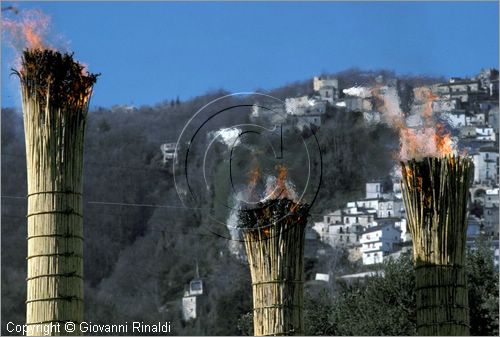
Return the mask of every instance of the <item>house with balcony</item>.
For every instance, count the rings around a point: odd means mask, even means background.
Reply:
[[[360,240],[363,264],[368,265],[380,263],[384,262],[384,258],[394,251],[395,245],[401,243],[401,230],[390,223],[388,223],[371,227],[365,230],[361,236]]]
[[[478,152],[473,155],[474,167],[474,183],[479,184],[498,185],[499,154],[497,148],[493,147],[481,147]]]
[[[364,229],[374,219],[374,215],[369,213],[359,211],[355,208],[349,208],[329,213],[323,216],[323,222],[314,222],[313,230],[317,232],[321,241],[333,247],[348,246],[353,246],[359,244],[359,238]]]

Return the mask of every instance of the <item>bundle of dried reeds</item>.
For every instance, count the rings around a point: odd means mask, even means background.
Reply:
[[[96,75],[86,73],[81,65],[74,61],[71,55],[48,50],[25,50],[22,60],[22,67],[16,74],[20,77],[24,120],[27,164],[28,194],[28,239],[27,306],[26,311],[29,335],[41,335],[44,327],[52,323],[72,321],[78,324],[83,320],[83,241],[82,218],[82,175],[84,130],[88,105]],[[74,334],[80,334],[77,328]],[[64,335],[64,328],[59,332]],[[54,330],[50,334],[58,334]]]
[[[303,265],[305,230],[307,222],[308,205],[296,203],[288,199],[274,199],[261,204],[257,209],[240,212],[240,224],[244,229],[245,247],[252,277],[253,295],[254,331],[255,335],[303,335],[303,288],[304,276]]]
[[[413,240],[413,254],[416,277],[417,331],[419,335],[469,335],[469,319],[468,298],[464,266],[467,224],[466,220],[468,191],[473,171],[473,165],[470,159],[451,155],[441,158],[427,157],[420,161],[413,160],[402,164],[402,188],[409,229]]]

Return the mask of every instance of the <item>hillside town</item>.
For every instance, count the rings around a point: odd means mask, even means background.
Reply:
[[[499,152],[498,144],[499,130],[498,113],[499,72],[495,69],[482,69],[477,76],[470,78],[450,78],[448,83],[439,83],[429,86],[433,94],[432,110],[437,119],[445,125],[459,150],[473,157],[474,167],[474,182],[470,189],[470,207],[468,219],[468,244],[473,247],[475,239],[481,235],[492,239],[492,248],[495,253],[495,265],[498,266],[499,253],[498,242],[499,218]],[[392,182],[389,187],[381,181],[366,182],[366,193],[364,198],[348,202],[344,208],[324,213],[322,221],[311,224],[316,239],[334,248],[348,249],[350,262],[360,261],[363,265],[373,265],[411,250],[411,236],[406,227],[405,211],[401,194],[399,168],[394,166],[391,174]],[[249,119],[256,121],[265,119],[273,124],[279,124],[286,128],[320,127],[332,109],[346,113],[362,113],[365,121],[368,125],[382,122],[381,113],[377,111],[371,87],[360,86],[342,89],[337,78],[330,76],[318,76],[313,78],[313,94],[286,98],[283,104],[277,103],[264,109],[255,104]],[[399,80],[378,76],[375,84],[384,91],[397,88]],[[163,163],[169,163],[177,158],[175,151],[175,143],[162,144]],[[423,123],[418,113],[411,111],[406,115],[406,124],[411,127],[418,127]],[[420,88],[414,88],[416,93]]]
[[[498,172],[499,166],[498,143],[498,94],[499,88],[498,69],[482,69],[477,76],[470,78],[450,78],[448,83],[438,83],[430,86],[433,95],[432,108],[434,116],[445,125],[458,149],[472,157],[474,162],[474,182],[470,189],[470,208],[468,220],[468,231],[469,245],[473,246],[475,238],[481,235],[494,239],[492,248],[495,252],[495,265],[498,265],[498,229],[499,221]],[[342,247],[348,249],[350,261],[362,261],[363,265],[377,264],[392,256],[396,256],[411,249],[411,236],[406,228],[405,212],[401,194],[398,167],[393,167],[392,186],[385,186],[381,181],[366,182],[366,193],[365,198],[348,202],[344,208],[325,213],[321,222],[315,222],[312,227],[319,240],[335,248]],[[376,108],[371,87],[361,87],[341,88],[337,78],[329,76],[313,77],[313,95],[286,98],[284,105],[277,104],[270,109],[263,110],[255,106],[251,118],[268,118],[274,123],[302,129],[305,125],[319,128],[332,108],[346,113],[361,112],[367,124],[381,123],[381,114]],[[376,85],[384,90],[396,89],[398,85],[398,79],[385,79],[380,75],[376,80]],[[419,127],[422,123],[420,115],[411,110],[406,116],[406,124],[411,127]],[[414,93],[421,88],[414,88]]]
[[[467,246],[473,250],[479,237],[486,238],[494,252],[494,265],[498,269],[499,259],[499,156],[498,137],[499,91],[498,82],[499,74],[496,69],[484,69],[474,78],[450,78],[448,83],[439,83],[429,86],[433,95],[432,112],[436,119],[445,126],[460,153],[466,153],[474,159],[474,180],[469,191]],[[333,275],[344,280],[360,279],[381,273],[376,267],[383,262],[412,252],[412,238],[408,229],[401,189],[401,180],[399,164],[395,164],[390,173],[390,184],[385,180],[365,182],[364,196],[348,202],[341,209],[333,209],[322,214],[320,221],[311,221],[306,232],[306,258],[315,260],[328,258],[320,245],[326,246],[335,251],[347,251],[349,264],[360,266],[355,274],[332,275],[332,270],[315,268],[311,282],[333,283]],[[284,104],[277,103],[263,109],[256,102],[249,117],[253,122],[266,121],[286,128],[320,128],[333,110],[342,113],[361,113],[365,122],[368,126],[383,122],[383,117],[376,107],[375,98],[372,94],[373,87],[365,86],[342,88],[337,78],[329,76],[313,77],[313,94],[285,98]],[[183,299],[183,314],[186,321],[195,319],[197,310],[196,298],[200,297],[200,293],[193,293],[190,284]],[[417,129],[423,122],[417,108],[419,103],[416,99],[411,110],[405,114],[406,124]],[[382,90],[397,92],[398,80],[378,76],[374,86]],[[163,162],[168,164],[178,159],[174,143],[162,145]],[[415,95],[421,89],[413,88]],[[201,281],[195,278],[191,283]],[[238,257],[243,258],[240,251]]]
[[[498,116],[499,112],[498,101],[498,69],[482,69],[478,75],[472,78],[450,78],[448,83],[440,83],[429,86],[433,94],[432,110],[437,119],[445,125],[458,149],[472,157],[474,164],[474,180],[470,190],[470,201],[467,236],[469,246],[473,247],[476,238],[481,235],[491,240],[495,258],[495,266],[498,266],[499,193]],[[406,227],[405,211],[402,198],[397,166],[392,171],[392,183],[388,186],[380,181],[366,182],[366,197],[348,202],[342,209],[333,210],[324,214],[322,221],[314,222],[312,228],[320,241],[334,248],[348,248],[350,262],[361,261],[363,265],[373,265],[411,250],[411,236]],[[300,123],[308,123],[320,127],[328,107],[332,106],[347,113],[362,112],[367,124],[382,122],[380,112],[376,110],[370,87],[340,88],[338,80],[332,77],[314,77],[313,84],[315,95],[311,97],[306,96],[286,99],[286,109],[291,121],[301,127]],[[407,125],[417,127],[422,123],[418,114],[411,112],[405,116]],[[385,89],[397,87],[397,79],[376,78]],[[297,115],[303,119],[298,123]],[[345,94],[340,98],[339,92]]]

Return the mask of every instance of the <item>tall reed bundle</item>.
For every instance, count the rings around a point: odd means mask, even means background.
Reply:
[[[53,51],[36,49],[24,51],[21,70],[14,72],[20,77],[25,131],[28,189],[28,209],[27,302],[26,315],[29,335],[41,335],[44,328],[69,321],[73,321],[77,324],[83,320],[83,241],[82,218],[82,175],[84,130],[89,101],[97,75],[85,73],[83,67],[73,60],[72,56]],[[59,334],[52,330],[50,334]],[[62,327],[59,333],[64,334]]]
[[[305,232],[307,221],[308,206],[304,204],[299,204],[287,199],[274,199],[261,204],[258,209],[240,212],[240,223],[244,230],[245,247],[251,273],[253,292],[253,305],[254,331],[255,335],[300,335],[304,333],[303,322],[303,295],[304,269],[303,265]]]
[[[452,155],[441,158],[427,157],[420,161],[413,160],[402,164],[402,187],[409,228],[413,241],[413,254],[416,279],[417,331],[419,335],[469,335],[469,319],[468,296],[464,266],[467,224],[466,218],[468,190],[473,172],[473,165],[470,159]]]

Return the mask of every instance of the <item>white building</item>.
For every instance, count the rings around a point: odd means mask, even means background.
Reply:
[[[449,83],[438,85],[437,90],[442,99],[448,100],[452,100],[456,99],[460,102],[464,103],[469,101],[469,96],[472,94],[476,94],[480,92],[480,85],[479,81],[461,80],[463,79],[452,78]]]
[[[384,225],[376,226],[367,229],[361,236],[360,242],[363,246],[361,247],[363,264],[366,265],[381,263],[383,262],[384,258],[394,250],[394,245],[401,242],[401,230],[393,225],[395,224],[388,224]]]
[[[389,226],[398,232],[397,242],[411,240],[407,231],[406,221],[403,217],[404,213],[404,208],[402,200],[394,197],[392,193],[382,194],[382,183],[378,182],[366,183],[366,196],[371,197],[356,201],[348,202],[345,208],[331,212],[323,216],[323,221],[314,223],[313,230],[317,232],[321,241],[328,244],[333,247],[346,246],[350,248],[359,248],[360,238],[365,231],[370,229]],[[363,250],[359,249],[359,254]]]
[[[432,108],[433,112],[439,113],[446,112],[450,112],[452,111],[460,108],[460,104],[459,100],[455,99],[437,99],[432,102]]]
[[[178,155],[176,147],[176,143],[163,143],[160,148],[163,155],[163,163],[165,164],[168,162],[173,162],[173,161],[177,162],[177,155]]]
[[[338,79],[330,76],[323,76],[319,77],[314,77],[313,82],[313,88],[316,93],[318,93],[322,100],[326,101],[332,104],[338,100],[339,96],[339,90]]]
[[[476,127],[476,139],[482,141],[490,141],[494,142],[496,139],[496,135],[494,129],[491,127],[487,127],[481,126],[483,127]]]
[[[366,183],[366,199],[379,198],[382,196],[383,191],[383,187],[381,182],[369,182],[371,183]]]
[[[192,319],[196,319],[197,317],[196,304],[196,296],[192,296],[188,294],[190,293],[186,291],[183,298],[182,299],[182,309],[183,317],[184,321],[188,321]]]
[[[466,116],[466,125],[470,125],[481,126],[485,124],[486,116],[486,114],[484,113],[477,113],[473,114]]]
[[[201,279],[197,278],[191,281],[189,285],[189,290],[185,291],[184,295],[182,299],[182,309],[183,317],[184,321],[188,321],[192,319],[197,319],[197,297],[203,294],[203,283]]]
[[[491,147],[480,148],[479,152],[473,155],[474,167],[474,183],[479,184],[498,184],[498,174],[499,156],[498,149]]]
[[[326,111],[326,101],[322,100],[318,100],[307,96],[300,96],[302,97],[286,98],[285,101],[286,111],[288,115],[299,116],[324,115]]]
[[[359,244],[359,238],[369,218],[360,212],[356,214],[352,213],[346,215],[341,209],[323,216],[324,220],[321,222],[315,222],[312,229],[317,232],[321,241],[333,247],[348,246]]]
[[[314,91],[318,91],[323,87],[334,87],[338,88],[338,79],[334,77],[328,76],[315,76],[313,79],[313,87]]]
[[[460,128],[465,126],[467,122],[466,115],[465,111],[461,110],[453,110],[455,111],[446,112],[441,114],[441,118],[445,120],[451,127],[456,128]]]
[[[490,189],[486,190],[484,207],[499,207],[499,188],[493,188],[495,189]]]
[[[401,217],[404,212],[404,208],[402,200],[392,199],[394,200],[383,199],[379,201],[378,210],[378,218],[382,218]]]

